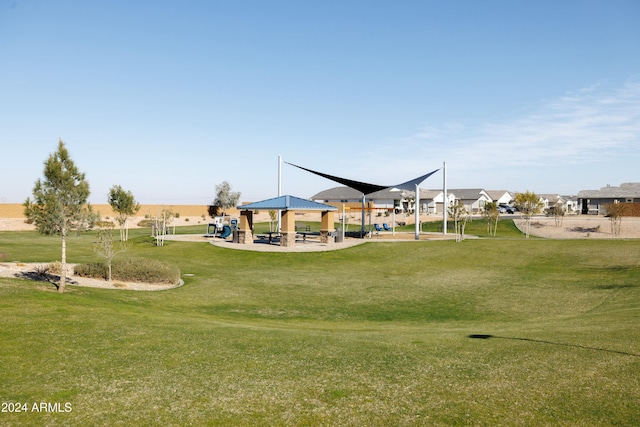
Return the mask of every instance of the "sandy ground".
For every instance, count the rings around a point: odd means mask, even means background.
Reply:
[[[560,224],[556,225],[556,220],[552,217],[545,217],[541,216],[532,218],[530,235],[541,237],[555,239],[638,239],[640,238],[640,218],[636,217],[623,217],[621,222],[620,235],[615,237],[611,230],[611,222],[609,218],[600,216],[578,215],[571,215],[564,218]],[[522,230],[524,227],[524,223],[518,216],[514,217],[516,225]]]

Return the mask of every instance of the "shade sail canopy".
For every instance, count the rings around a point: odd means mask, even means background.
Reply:
[[[402,190],[415,191],[415,186],[418,185],[435,173],[441,169],[439,168],[429,173],[419,177],[413,179],[404,183],[393,186],[390,186],[392,191],[397,189],[397,191]]]
[[[436,172],[440,170],[439,168],[427,174],[397,185],[379,185],[362,182],[348,179],[327,174],[306,168],[288,162],[284,162],[290,165],[328,179],[342,184],[346,186],[357,190],[366,195],[372,193],[386,189],[390,189],[399,191],[402,190],[407,190],[414,191],[416,185],[418,185]]]
[[[289,195],[286,195],[249,204],[241,205],[237,207],[240,210],[291,210],[314,211],[337,211],[337,208],[333,206],[304,199]]]
[[[328,179],[342,184],[346,186],[357,190],[364,194],[367,194],[387,188],[389,186],[376,185],[352,180],[323,173],[302,167],[291,163],[285,162],[290,165],[309,172],[323,177]]]

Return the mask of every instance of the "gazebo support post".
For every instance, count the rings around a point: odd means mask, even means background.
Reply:
[[[244,244],[253,244],[253,235],[252,231],[253,225],[253,211],[247,210],[242,210],[240,213],[240,224],[239,229],[237,232],[238,239],[237,243]]]
[[[282,211],[281,225],[281,229],[280,246],[287,247],[291,247],[295,246],[295,239],[296,235],[295,224],[295,212],[290,210]]]
[[[334,211],[322,211],[321,218],[321,222],[320,239],[321,243],[325,243],[330,244],[334,242],[332,238],[331,233],[335,231],[334,224]]]

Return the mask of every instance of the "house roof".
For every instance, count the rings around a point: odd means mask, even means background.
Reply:
[[[506,194],[509,194],[511,197],[511,193],[509,191],[505,190],[486,190],[486,192],[493,200],[497,200],[499,199]]]
[[[453,193],[457,199],[464,200],[476,200],[481,198],[483,194],[489,198],[491,198],[486,192],[485,190],[481,189],[448,189],[448,193]]]
[[[293,210],[316,211],[337,211],[337,208],[333,206],[304,199],[289,195],[282,196],[257,202],[238,206],[237,208],[241,210]]]
[[[338,186],[320,192],[316,194],[311,197],[312,200],[331,200],[335,201],[338,200],[360,200],[362,197],[362,193],[355,189],[349,187],[343,186]]]
[[[558,200],[562,199],[562,196],[558,194],[538,194],[539,197],[543,199],[552,200]]]
[[[599,190],[583,190],[579,191],[577,197],[580,198],[594,198],[592,199],[601,198],[640,198],[640,182],[636,182],[632,183],[622,183],[619,187],[613,186],[609,186],[603,187]]]
[[[346,200],[361,200],[362,196],[362,193],[349,187],[338,186],[319,192],[311,197],[312,200],[325,200],[329,201]],[[366,200],[372,201],[381,200],[398,200],[404,197],[414,198],[415,191],[401,190],[395,190],[391,188],[385,188],[385,189],[371,193],[366,195]],[[420,189],[420,196],[423,200],[435,198],[442,193],[442,190],[430,190]]]
[[[429,199],[433,199],[443,194],[443,190],[436,190],[430,189],[424,190],[426,189],[420,189],[420,198],[423,200]],[[449,194],[451,194],[450,191]]]

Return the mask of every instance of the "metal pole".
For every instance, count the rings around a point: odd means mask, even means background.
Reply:
[[[278,196],[279,198],[282,194],[282,159],[281,155],[278,155]],[[277,227],[277,231],[280,232],[281,230],[281,210],[278,210],[277,219],[278,217]]]
[[[415,184],[415,202],[414,206],[415,214],[415,240],[419,240],[420,232],[420,212],[419,214],[420,208],[420,199],[419,188],[418,184]]]
[[[362,197],[362,204],[361,223],[361,238],[364,238],[365,234],[365,195],[363,192]]]
[[[343,204],[342,207],[342,240],[344,243],[345,235],[345,204]]]
[[[394,202],[394,207],[392,213],[392,235],[395,236],[395,226],[396,222],[395,217],[395,204]]]
[[[447,235],[447,212],[448,206],[447,185],[446,162],[443,162],[443,235]]]

